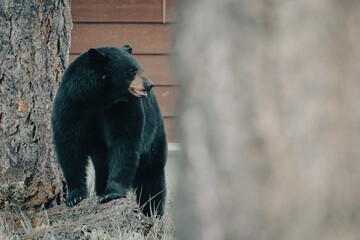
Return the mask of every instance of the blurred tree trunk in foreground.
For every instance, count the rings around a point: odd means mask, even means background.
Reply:
[[[178,239],[302,239],[358,239],[360,235],[360,117],[360,1],[352,0],[340,1],[322,0],[288,1],[282,0],[244,1],[186,0],[179,10],[180,24],[178,29],[175,62],[183,88],[179,110],[183,148],[177,197]]]
[[[59,168],[55,159],[52,144],[50,118],[53,99],[64,69],[68,64],[68,58],[70,43],[70,32],[72,25],[69,0],[36,1],[32,0],[5,0],[0,2],[0,34],[1,38],[0,53],[0,200],[0,208],[13,207],[36,208],[44,203],[49,206],[61,201],[63,196],[63,183]]]

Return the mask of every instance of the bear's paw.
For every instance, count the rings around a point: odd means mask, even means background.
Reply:
[[[98,199],[99,203],[106,203],[112,200],[118,199],[121,198],[125,198],[126,196],[126,194],[122,194],[114,192],[108,193],[105,192],[104,194],[100,195]]]
[[[87,197],[87,192],[85,188],[85,190],[81,189],[75,189],[71,191],[70,191],[66,199],[66,205],[69,207],[71,207],[77,204],[81,201]]]

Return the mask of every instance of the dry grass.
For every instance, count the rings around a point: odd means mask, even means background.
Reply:
[[[147,235],[145,236],[136,231],[136,224],[131,223],[125,226],[121,225],[116,225],[111,229],[92,229],[91,233],[84,231],[85,235],[85,239],[95,240],[96,239],[106,240],[121,239],[131,239],[142,240],[159,239],[160,236],[162,240],[171,240],[175,239],[175,229],[173,219],[173,191],[174,187],[169,183],[167,199],[165,215],[160,219],[152,216],[153,225]],[[45,208],[40,218],[36,220],[39,224],[35,227],[32,227],[30,220],[23,214],[12,213],[15,218],[21,219],[21,224],[26,235],[30,235],[33,233],[38,231],[42,228],[49,229],[43,237],[43,239],[57,239],[55,235],[52,233],[48,217]],[[6,223],[0,216],[0,239],[10,239],[8,240],[22,239],[19,235],[15,234],[14,230],[11,225]],[[88,170],[88,177],[89,197],[95,197],[94,186],[94,172],[91,164]],[[127,195],[134,201],[136,201],[135,195],[131,192]],[[81,231],[81,226],[77,230]]]

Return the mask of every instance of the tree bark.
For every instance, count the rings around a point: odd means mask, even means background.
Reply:
[[[183,85],[179,105],[180,116],[179,121],[183,152],[179,160],[181,176],[178,186],[177,209],[175,214],[179,219],[177,235],[179,239],[356,239],[360,236],[360,163],[359,159],[360,153],[360,72],[359,68],[360,50],[359,40],[360,2],[355,0],[339,1],[323,0],[287,1],[283,0],[243,1],[223,0],[185,0],[179,11],[180,22],[176,39],[176,59],[177,75]]]
[[[63,199],[64,184],[62,175],[54,156],[50,118],[53,100],[62,75],[67,65],[70,45],[70,33],[72,26],[69,0],[38,1],[34,0],[2,0],[0,4],[0,34],[1,38],[0,53],[0,201],[0,208],[10,207],[31,208],[37,208],[43,204],[47,207],[60,203]]]

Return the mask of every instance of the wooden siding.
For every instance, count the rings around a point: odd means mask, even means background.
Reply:
[[[176,116],[176,104],[175,100],[177,99],[179,88],[174,86],[170,87],[166,86],[158,86],[154,87],[154,92],[156,96],[160,106],[163,116],[168,117],[172,117]]]
[[[111,46],[120,47],[126,44],[132,45],[134,55],[135,54],[167,54],[171,53],[171,44],[172,42],[171,37],[173,24],[146,24],[110,23],[106,24],[102,23],[96,24],[86,24],[83,23],[79,24],[74,24],[72,32],[72,36],[71,53],[81,53],[92,47],[105,46]]]
[[[165,20],[167,24],[163,24],[163,0],[71,0],[71,7],[72,16],[74,24],[71,37],[72,41],[70,52],[70,62],[90,48],[102,46],[112,46],[121,47],[126,44],[132,45],[134,56],[139,62],[147,75],[156,85],[154,91],[157,97],[164,119],[168,140],[170,142],[176,142],[176,110],[175,103],[180,87],[174,80],[171,67],[172,40],[172,35],[175,25],[175,0],[166,0],[165,13]]]
[[[123,22],[121,23],[130,22],[135,22],[158,23],[163,22],[163,0],[71,0],[71,10],[74,23],[81,22]],[[165,14],[166,16],[166,22],[175,22],[175,0],[166,0],[165,6],[166,10]]]
[[[167,137],[168,142],[176,142],[178,141],[177,134],[177,124],[176,122],[177,118],[173,117],[165,117],[164,119],[165,129]]]

